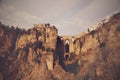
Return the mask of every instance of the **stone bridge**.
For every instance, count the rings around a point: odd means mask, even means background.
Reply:
[[[60,36],[60,38],[63,44],[62,48],[63,46],[63,49],[64,57],[68,56],[69,57],[71,53],[72,55],[74,53],[75,55],[75,46],[74,41],[81,36]]]

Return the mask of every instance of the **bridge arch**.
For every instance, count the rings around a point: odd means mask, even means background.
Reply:
[[[67,40],[65,42],[65,52],[68,53],[70,52],[70,42],[71,41]]]

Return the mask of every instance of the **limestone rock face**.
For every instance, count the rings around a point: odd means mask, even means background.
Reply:
[[[28,44],[34,44],[38,42],[41,42],[42,45],[47,48],[51,48],[55,49],[56,45],[55,42],[56,44],[56,39],[58,34],[57,33],[57,29],[53,26],[49,26],[43,25],[45,26],[41,25],[42,26],[38,25],[37,26],[35,25],[36,26],[32,29],[29,29],[28,33],[25,34],[19,37],[17,43],[16,41],[17,45],[16,43],[17,50],[18,48],[22,48]]]
[[[53,71],[53,60],[54,62],[53,58],[54,59],[52,54],[51,53],[47,53],[52,55],[47,55],[45,61],[46,59],[47,66],[49,70]]]
[[[23,29],[19,30],[21,29],[17,28],[16,29],[12,27],[11,28],[9,27],[4,26],[6,25],[0,24],[0,53],[2,56],[6,56],[6,53],[8,55],[13,52],[15,47],[16,41],[18,36],[24,34],[26,31]]]
[[[76,74],[76,76],[77,80],[85,80],[83,79],[92,80],[116,80],[120,79],[119,75],[120,73],[120,64],[119,66],[120,60],[120,41],[120,13],[118,13],[110,17],[109,21],[105,22],[100,25],[94,30],[90,31],[87,33],[74,40],[75,52],[76,56],[71,54],[71,55],[68,60],[69,61],[65,61],[69,64],[67,64],[68,71],[69,71]],[[74,67],[75,69],[72,68]]]
[[[1,69],[1,73],[0,78],[2,78],[6,80],[22,80],[20,79],[27,80],[40,80],[40,76],[41,77],[46,75],[48,77],[41,78],[41,80],[45,80],[49,79],[52,75],[50,71],[53,71],[54,57],[55,52],[56,48],[57,35],[57,30],[54,26],[46,25],[48,24],[39,25],[35,25],[34,28],[28,30],[23,33],[21,29],[18,30],[22,33],[19,33],[15,36],[16,32],[17,33],[16,29],[10,29],[12,30],[8,32],[6,27],[4,27],[1,23],[0,34],[0,38],[1,42],[2,42],[5,41],[2,45],[2,43],[0,45],[1,46],[0,51],[1,55],[0,59]],[[13,50],[13,51],[7,53],[5,52],[10,50],[12,46]],[[13,42],[14,40],[14,48],[13,45],[12,40]],[[2,71],[2,68],[6,70],[4,71]],[[49,77],[48,74],[49,73],[51,74]],[[4,53],[5,53],[3,57],[2,54]],[[11,75],[11,73],[13,74],[15,75]],[[4,66],[3,64],[5,62]],[[5,75],[2,74],[5,73]],[[2,60],[6,60],[4,61]],[[15,38],[15,41],[14,39]],[[42,73],[44,74],[41,74]]]

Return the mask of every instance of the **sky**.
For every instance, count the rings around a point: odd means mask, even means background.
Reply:
[[[0,20],[2,23],[7,25],[12,26],[28,29],[33,27],[33,24],[48,23],[55,26],[58,30],[58,34],[61,35],[76,35],[81,33],[88,30],[87,29],[87,28],[97,23],[106,17],[111,15],[116,11],[120,11],[120,0],[0,0]]]

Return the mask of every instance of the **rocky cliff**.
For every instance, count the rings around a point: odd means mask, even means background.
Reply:
[[[117,14],[112,15],[109,19],[101,21],[97,27],[93,29],[88,29],[88,32],[78,36],[73,36],[68,39],[72,39],[70,43],[68,41],[67,46],[66,48],[65,41],[66,39],[67,41],[67,37],[62,36],[58,36],[58,32],[57,29],[49,24],[35,24],[33,28],[27,30],[6,26],[1,23],[0,24],[0,80],[119,80],[120,78],[119,73],[120,75],[120,13],[115,13]],[[69,48],[69,44],[70,46],[71,48]],[[71,49],[73,50],[68,50]],[[72,47],[71,46],[72,43]]]
[[[28,30],[28,31],[23,30],[23,31],[20,29],[16,29],[8,28],[1,24],[0,29],[1,36],[0,37],[1,42],[0,46],[0,55],[1,73],[3,80],[20,80],[22,79],[27,80],[31,79],[32,80],[37,80],[41,79],[42,80],[47,79],[49,76],[45,77],[41,77],[47,75],[46,72],[53,71],[54,57],[56,47],[57,35],[57,29],[53,26],[48,25],[50,24],[33,25],[35,26],[33,28]],[[49,73],[50,76],[51,77],[51,76]]]
[[[119,76],[120,72],[120,13],[115,13],[117,14],[113,14],[109,19],[110,20],[103,20],[102,22],[98,23],[100,24],[96,27],[97,28],[90,31],[88,29],[88,33],[86,33],[81,36],[74,41],[75,47],[75,51],[76,55],[71,54],[71,56],[68,61],[69,63],[70,61],[73,63],[68,64],[68,71],[73,72],[71,73],[76,73],[76,76],[77,80],[119,80],[120,78]],[[74,68],[72,66],[77,67],[73,69]],[[72,57],[72,61],[71,59]],[[77,66],[76,64],[77,62]]]

